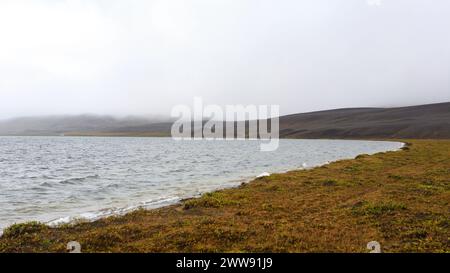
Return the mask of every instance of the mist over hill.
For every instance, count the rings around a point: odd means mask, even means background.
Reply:
[[[161,117],[139,117],[131,116],[122,118],[104,115],[92,115],[86,114],[86,115],[64,116],[66,115],[56,116],[30,117],[24,117],[16,118],[0,121],[0,135],[60,135],[69,132],[90,132],[111,131],[121,128],[146,125],[169,120]]]
[[[443,139],[450,138],[450,102],[415,106],[388,108],[348,108],[289,115],[280,117],[280,137],[285,138],[339,138],[346,139],[369,138],[430,138]],[[117,118],[109,116],[82,115],[78,116],[62,116],[27,118],[18,118],[0,122],[0,135],[50,135],[101,136],[169,136],[173,120],[166,118],[149,118],[135,117]]]

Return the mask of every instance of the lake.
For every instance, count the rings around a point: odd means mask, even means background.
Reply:
[[[170,138],[54,137],[0,137],[0,230],[11,224],[35,220],[55,224],[67,222],[77,218],[93,220],[110,215],[126,213],[137,208],[154,208],[174,203],[184,198],[194,197],[206,192],[228,187],[236,186],[264,172],[274,173],[305,167],[312,167],[343,159],[349,159],[361,154],[370,154],[402,148],[403,143],[393,142],[341,140],[281,140],[278,150],[271,152],[260,152],[259,141],[239,140],[229,141],[210,141],[206,140],[176,141]]]

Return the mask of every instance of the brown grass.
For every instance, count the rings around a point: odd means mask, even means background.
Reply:
[[[375,240],[380,242],[384,252],[450,252],[450,140],[410,140],[410,145],[402,151],[382,153],[370,156],[360,156],[356,159],[340,161],[318,168],[271,175],[233,189],[228,189],[206,194],[200,198],[187,200],[180,204],[154,210],[141,210],[119,217],[113,217],[90,223],[81,223],[52,228],[36,223],[15,225],[7,229],[0,241],[0,252],[65,252],[67,243],[74,240],[81,243],[83,252],[367,252],[366,243]]]

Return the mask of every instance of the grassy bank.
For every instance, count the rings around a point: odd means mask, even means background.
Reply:
[[[375,240],[381,243],[384,252],[450,252],[450,140],[411,140],[403,151],[382,153],[370,156],[360,156],[352,160],[344,160],[314,169],[294,171],[262,178],[236,188],[206,194],[200,198],[187,200],[180,204],[150,211],[140,210],[121,217],[113,217],[90,223],[83,223],[52,228],[36,223],[10,226],[0,239],[0,252],[65,252],[67,242],[75,240],[81,243],[83,252],[305,252],[367,252],[366,243]]]

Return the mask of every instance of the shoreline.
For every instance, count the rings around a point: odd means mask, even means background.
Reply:
[[[10,224],[0,229],[0,238],[2,235],[4,230],[14,225],[23,225],[31,222],[35,222],[46,225],[51,228],[57,228],[62,225],[70,225],[83,222],[86,223],[90,223],[110,217],[120,217],[137,210],[153,210],[182,204],[184,201],[199,198],[203,195],[223,190],[237,188],[244,184],[247,184],[261,178],[259,175],[242,177],[235,185],[225,185],[217,187],[213,189],[190,196],[169,196],[166,198],[156,198],[132,203],[128,203],[118,207],[105,207],[94,210],[90,210],[78,213],[74,215],[63,216],[46,221],[32,220]],[[343,158],[332,161],[328,161],[312,166],[295,168],[295,169],[284,168],[280,171],[269,174],[272,175],[280,175],[294,171],[309,170],[317,168],[343,160],[351,160],[356,158],[361,155],[372,155],[381,152],[367,153],[359,154],[352,158]],[[367,140],[359,139],[349,139],[347,140],[360,141],[372,141],[398,143],[402,145],[395,149],[382,151],[381,153],[399,151],[408,144],[402,141],[378,139]],[[316,140],[340,140],[344,141],[348,139],[313,139]],[[90,136],[60,136],[63,137],[92,137]],[[93,136],[96,137],[109,137],[107,136]],[[298,139],[285,139],[288,140],[300,140]]]
[[[370,156],[362,155],[355,159],[341,160],[307,170],[294,170],[253,180],[235,188],[229,188],[205,194],[198,198],[191,198],[169,206],[148,210],[139,210],[120,216],[114,216],[93,222],[72,224],[54,228],[45,227],[38,224],[20,224],[8,231],[6,238],[0,237],[0,252],[33,252],[41,250],[53,252],[64,252],[64,238],[81,240],[88,252],[132,252],[151,251],[210,252],[236,250],[251,252],[265,250],[275,252],[287,250],[298,252],[337,251],[364,252],[363,244],[352,244],[335,249],[330,241],[331,249],[304,245],[291,242],[281,248],[277,242],[273,248],[262,241],[257,244],[244,234],[253,232],[245,226],[250,225],[257,229],[277,226],[280,230],[269,235],[265,232],[256,232],[257,237],[278,236],[287,232],[286,236],[294,238],[301,235],[288,232],[289,229],[305,228],[309,225],[308,218],[321,212],[328,214],[349,212],[337,206],[333,212],[326,209],[337,205],[328,201],[343,198],[343,205],[350,199],[358,198],[368,193],[368,188],[377,191],[384,188],[390,189],[386,194],[374,196],[381,199],[395,199],[372,204],[375,201],[359,201],[350,206],[350,214],[345,213],[345,218],[335,218],[336,223],[327,226],[329,232],[318,237],[326,240],[344,222],[357,218],[364,223],[372,217],[388,217],[391,221],[415,208],[422,214],[431,208],[418,204],[409,204],[418,196],[411,196],[410,185],[403,182],[405,174],[395,174],[399,168],[407,168],[406,177],[409,172],[416,172],[420,169],[432,168],[445,175],[428,177],[440,183],[430,186],[425,184],[424,173],[418,173],[417,178],[410,177],[424,193],[423,200],[427,202],[431,198],[441,206],[431,205],[437,214],[437,226],[432,226],[435,233],[418,229],[417,234],[407,234],[407,238],[416,236],[415,245],[400,246],[396,240],[393,245],[377,238],[381,242],[388,244],[387,252],[417,251],[426,250],[435,252],[448,251],[442,232],[448,232],[447,220],[441,219],[449,200],[445,174],[449,159],[445,157],[450,145],[449,140],[412,140],[412,147],[408,140],[386,140],[406,143],[400,151],[378,153]],[[362,240],[353,236],[350,231],[361,234],[360,222],[353,222],[343,234],[337,235]],[[38,246],[31,244],[25,240],[30,234],[44,241],[50,240],[50,245]],[[133,239],[123,232],[119,231],[123,229],[150,233]],[[169,244],[165,247],[157,246],[153,235],[156,231]],[[219,228],[224,239],[217,238],[209,229],[201,231],[204,225]],[[97,241],[104,236],[111,236],[125,244],[121,246],[111,242]],[[177,244],[178,240],[185,241],[186,232],[195,239],[189,244]],[[276,222],[269,220],[273,218],[283,221],[290,219],[281,229]],[[434,247],[420,248],[421,243],[426,245],[428,234]],[[369,221],[368,230],[375,229],[383,234],[382,226],[372,226]],[[390,182],[378,184],[375,178],[386,179]],[[216,240],[214,244],[204,242],[201,234],[208,240]],[[290,214],[295,211],[305,216],[299,218]],[[427,158],[426,152],[435,153],[437,157]],[[320,225],[309,231],[321,233]],[[305,204],[299,195],[310,201]],[[300,204],[307,205],[299,211]],[[235,241],[236,246],[230,245],[230,241]],[[316,200],[316,196],[322,196],[322,200]],[[137,243],[142,240],[149,242],[142,244]],[[440,198],[434,198],[433,194],[438,194]],[[230,220],[235,226],[229,226]],[[368,236],[365,240],[377,236]],[[360,172],[361,168],[369,171]],[[190,219],[185,224],[183,219]],[[347,172],[354,173],[348,177]],[[378,175],[371,174],[376,170]],[[304,238],[307,242],[313,239]],[[290,188],[285,192],[282,188]],[[291,195],[297,191],[298,195]],[[403,195],[398,192],[405,191]],[[369,234],[375,234],[373,230]]]

